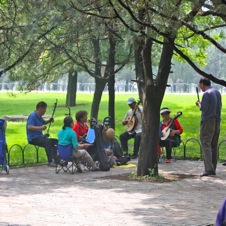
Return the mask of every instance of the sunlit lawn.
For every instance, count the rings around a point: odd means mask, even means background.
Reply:
[[[44,92],[35,92],[24,94],[11,95],[10,93],[0,93],[1,118],[6,115],[27,115],[34,111],[38,101],[45,101],[48,105],[46,115],[52,115],[53,106],[58,98],[58,103],[54,118],[55,122],[51,124],[50,133],[51,137],[56,138],[58,132],[62,126],[63,119],[68,112],[68,109],[65,105],[66,93],[54,92],[42,93]],[[169,107],[172,111],[171,115],[174,116],[179,110],[183,113],[179,120],[184,130],[182,137],[183,142],[185,142],[191,138],[199,139],[199,130],[200,112],[195,104],[197,98],[196,94],[166,94],[161,107]],[[23,147],[27,144],[25,127],[26,125],[26,121],[21,122],[8,122],[6,137],[9,149],[13,144],[17,144]],[[115,111],[116,135],[118,135],[124,131],[124,127],[122,126],[121,122],[125,114],[128,109],[127,100],[131,96],[138,100],[138,94],[116,94]],[[71,108],[72,117],[74,117],[76,111],[84,109],[90,112],[93,95],[88,93],[77,93],[77,106]],[[108,114],[108,95],[103,93],[99,111],[99,122],[102,123],[102,121]],[[197,142],[189,141],[186,148],[187,155],[194,158],[199,156],[200,149]],[[221,132],[219,142],[223,141],[226,137],[224,132],[226,128],[225,113],[226,100],[225,95],[222,95],[223,106],[222,113]],[[10,156],[11,157],[10,161],[17,163],[21,162],[16,153],[20,152],[14,147]],[[224,141],[220,147],[220,157],[224,160],[224,148],[226,144]],[[27,155],[31,154],[29,162],[33,162],[33,157],[36,151],[30,147],[29,149],[31,153],[26,152]],[[177,154],[183,157],[183,145],[180,146]],[[44,151],[41,151],[40,158],[45,161],[45,156]],[[132,144],[130,144],[131,150],[132,148]]]

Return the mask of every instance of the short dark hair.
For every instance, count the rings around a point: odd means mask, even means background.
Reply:
[[[88,115],[88,112],[84,110],[79,110],[81,111],[78,111],[75,115],[76,120],[79,122],[80,122],[81,118],[86,115]]]
[[[73,124],[73,118],[70,116],[68,116],[64,118],[64,124],[62,128],[63,129],[65,129],[65,127],[70,127],[71,125],[72,122]]]
[[[210,86],[211,85],[211,81],[209,79],[205,78],[201,78],[199,82],[200,85],[201,83],[207,86]]]
[[[47,104],[43,101],[39,102],[38,103],[36,106],[36,110],[40,108],[46,108],[47,106]]]

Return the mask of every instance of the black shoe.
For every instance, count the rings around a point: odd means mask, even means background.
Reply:
[[[211,170],[212,171],[206,171],[200,175],[200,177],[207,176],[216,175],[215,171]]]
[[[221,164],[224,166],[226,166],[226,161],[225,161]]]
[[[133,155],[132,154],[131,159],[137,159],[138,156],[137,155]]]

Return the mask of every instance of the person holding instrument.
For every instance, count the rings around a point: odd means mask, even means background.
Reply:
[[[179,146],[180,142],[180,134],[184,133],[183,132],[183,130],[178,120],[176,119],[183,113],[179,112],[178,112],[176,116],[173,118],[170,117],[171,110],[170,112],[169,108],[165,107],[160,110],[160,114],[161,114],[163,120],[162,121],[160,124],[160,140],[159,145],[166,148],[166,158],[165,162],[167,163],[171,163],[172,155],[171,157],[172,151],[172,147],[174,147]]]
[[[27,139],[29,143],[37,146],[44,147],[46,152],[47,157],[49,166],[55,167],[56,165],[54,160],[57,154],[57,146],[58,140],[53,138],[48,138],[48,135],[43,135],[42,131],[47,129],[46,125],[50,123],[50,122],[54,122],[53,118],[48,119],[50,120],[45,120],[44,121],[43,116],[45,113],[47,108],[47,104],[42,101],[36,104],[36,110],[29,115],[28,118],[26,126]]]
[[[221,96],[220,92],[212,87],[211,86],[211,81],[205,78],[201,78],[199,82],[199,88],[204,92],[202,97],[202,101],[197,101],[196,104],[201,111],[200,134],[200,138],[201,144],[204,163],[205,171],[200,175],[201,177],[205,176],[216,175],[216,171],[218,156],[218,142],[220,131],[221,109],[222,107]]]
[[[127,102],[130,108],[130,110],[128,110],[122,122],[126,129],[126,131],[120,135],[120,140],[122,148],[126,155],[128,155],[128,140],[134,138],[134,146],[133,153],[131,157],[132,159],[136,159],[138,156],[138,154],[140,146],[142,129],[142,107],[139,107],[139,105],[140,101],[136,102],[136,100],[132,97],[128,99],[128,102]]]

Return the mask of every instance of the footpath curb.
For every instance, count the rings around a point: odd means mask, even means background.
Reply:
[[[87,171],[81,174],[77,173],[73,175],[66,173],[55,174],[54,169],[47,166],[29,167],[17,169],[11,169],[9,176],[4,173],[0,174],[0,226],[12,225],[16,226],[41,225],[49,226],[74,225],[99,225],[113,225],[184,225],[201,226],[214,224],[217,212],[225,196],[226,174],[226,166],[222,166],[219,162],[216,176],[201,178],[198,175],[203,172],[204,167],[202,161],[189,161],[179,160],[170,164],[163,163],[159,164],[159,169],[160,173],[164,173],[168,172],[178,174],[197,175],[197,177],[185,179],[167,183],[124,181],[120,180],[110,179],[108,176],[134,172],[135,168],[113,168],[108,172],[93,172]],[[137,163],[134,159],[131,163]]]

